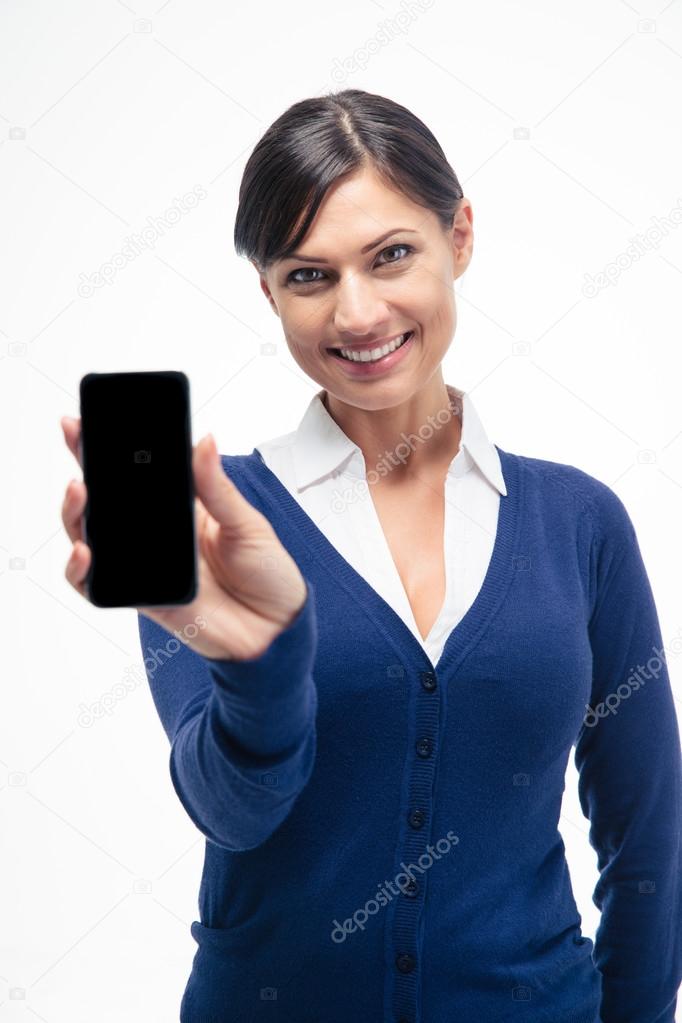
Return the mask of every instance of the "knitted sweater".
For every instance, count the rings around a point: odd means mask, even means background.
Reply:
[[[672,1023],[682,971],[681,764],[679,731],[654,599],[631,520],[621,500],[608,486],[573,466],[507,453],[498,447],[507,493],[501,500],[494,551],[478,597],[450,634],[436,666],[399,616],[331,544],[257,454],[222,457],[223,467],[251,503],[266,515],[307,581],[307,600],[296,618],[259,658],[239,662],[202,657],[140,613],[137,622],[153,699],[170,744],[170,774],[178,799],[206,840],[198,918],[190,927],[197,946],[179,1014],[181,1023],[502,1023],[521,1018],[538,1023]],[[580,799],[601,874],[593,898],[602,915],[594,942],[583,934],[558,827],[567,761],[574,749]]]

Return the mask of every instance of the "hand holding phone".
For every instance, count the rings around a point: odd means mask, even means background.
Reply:
[[[192,467],[198,555],[198,593],[188,604],[164,608],[141,606],[138,610],[180,638],[199,653],[208,658],[244,660],[260,657],[280,633],[289,626],[304,605],[307,595],[306,583],[295,561],[281,543],[268,519],[250,504],[224,470],[211,435],[206,435],[192,450]],[[62,507],[62,521],[73,546],[65,571],[66,580],[87,600],[85,581],[91,562],[91,552],[83,536],[83,513],[88,499],[84,481],[73,480],[67,487]],[[80,445],[81,420],[63,416],[61,423],[66,444],[82,468]],[[182,632],[185,626],[201,619],[205,623],[192,638]]]

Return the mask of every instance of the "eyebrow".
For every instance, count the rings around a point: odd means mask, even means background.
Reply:
[[[362,254],[366,253],[374,248],[389,237],[399,232],[418,233],[417,230],[399,227],[390,230],[377,239],[369,243],[360,250]],[[329,260],[321,257],[317,257],[300,253],[294,253],[282,259],[282,262],[293,260],[298,260],[312,262],[329,263]]]

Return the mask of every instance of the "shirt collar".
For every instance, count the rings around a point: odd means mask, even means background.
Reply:
[[[314,395],[295,433],[292,454],[296,484],[299,490],[331,473],[355,467],[361,477],[365,479],[365,467],[361,450],[341,429],[328,412],[322,400],[325,392],[323,388]],[[475,466],[499,493],[506,496],[507,492],[497,450],[488,438],[468,393],[451,385],[446,385],[450,397],[461,410],[462,428],[459,451],[450,464],[448,472],[459,478]]]

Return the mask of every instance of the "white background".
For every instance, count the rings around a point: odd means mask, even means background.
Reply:
[[[81,474],[63,442],[58,418],[78,414],[78,382],[89,371],[179,369],[192,381],[193,442],[213,430],[221,453],[249,453],[259,441],[294,429],[317,386],[296,366],[249,263],[233,254],[232,233],[241,171],[256,140],[288,104],[344,86],[378,92],[409,106],[436,134],[474,207],[475,248],[471,267],[457,283],[459,324],[444,364],[445,380],[470,392],[492,441],[512,452],[574,464],[611,485],[623,500],[635,524],[656,599],[678,708],[682,691],[679,525],[682,515],[682,416],[680,370],[682,6],[679,0],[520,2],[402,4],[389,0],[327,4],[223,4],[209,0],[125,3],[121,0],[1,0],[0,5],[0,393],[3,497],[0,518],[3,677],[0,722],[0,1021],[165,1023],[176,1018],[191,963],[203,842],[175,796],[168,772],[169,749],[144,678],[134,610],[99,610],[78,597],[63,577],[70,544],[61,526],[60,508],[67,481]],[[593,937],[599,914],[590,899],[597,875],[570,763],[561,826],[584,931]],[[207,196],[90,295],[82,285],[141,231],[197,185]],[[78,716],[134,671],[141,682],[88,728]],[[621,262],[613,283],[588,294],[585,279]],[[633,237],[640,238],[639,259],[627,255]]]

